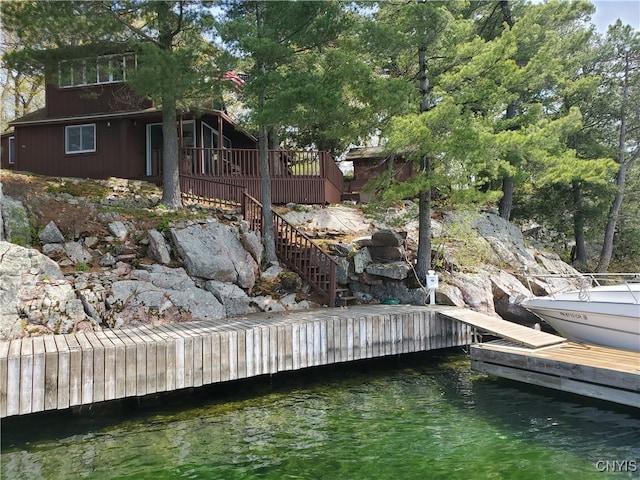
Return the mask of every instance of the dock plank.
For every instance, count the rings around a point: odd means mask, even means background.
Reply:
[[[57,408],[58,392],[58,375],[59,353],[56,344],[55,339],[53,335],[46,335],[41,338],[43,338],[45,350],[45,387],[44,410],[51,410]]]
[[[22,344],[21,340],[15,339],[10,341],[7,357],[7,389],[6,414],[7,416],[20,414],[20,384],[21,376],[20,372],[21,358],[21,350]]]
[[[43,337],[33,337],[33,364],[32,411],[36,412],[40,411],[44,411],[45,401],[45,390],[46,374],[45,370],[46,366],[45,361],[45,347]]]
[[[22,340],[20,355],[20,393],[19,398],[20,410],[20,414],[33,413],[32,404],[33,382],[33,338],[26,338]]]
[[[6,408],[7,410],[8,377],[8,358],[10,342],[8,341],[0,341],[0,417],[4,417],[7,415]]]

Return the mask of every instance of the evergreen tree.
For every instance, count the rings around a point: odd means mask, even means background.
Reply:
[[[203,37],[203,32],[212,30],[211,2],[189,1],[152,1],[148,0],[105,1],[46,1],[2,2],[3,24],[22,41],[23,48],[6,58],[13,66],[52,67],[60,60],[81,54],[87,57],[129,48],[138,54],[139,69],[128,79],[138,94],[150,97],[163,111],[163,204],[173,208],[181,206],[178,165],[179,147],[176,127],[178,109],[194,104],[204,96],[211,99],[215,93],[211,80],[221,76],[214,66],[217,52]]]

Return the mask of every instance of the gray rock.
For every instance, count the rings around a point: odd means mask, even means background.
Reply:
[[[371,256],[374,261],[390,262],[404,259],[405,255],[404,249],[400,247],[394,246],[372,246],[367,248]]]
[[[270,296],[258,296],[256,297],[252,297],[251,300],[252,304],[256,306],[260,311],[267,312],[276,312],[285,311],[284,306]]]
[[[240,241],[243,246],[251,255],[258,265],[261,263],[264,249],[261,239],[260,232],[251,230],[249,229],[249,225],[246,221],[242,221],[240,225]]]
[[[343,242],[339,242],[334,244],[333,243],[328,246],[330,252],[334,255],[342,257],[346,257],[350,255],[355,252],[355,248],[353,245],[344,243]]]
[[[66,242],[63,247],[65,253],[69,259],[74,264],[86,264],[91,262],[93,258],[90,252],[85,249],[79,242]]]
[[[283,268],[278,265],[272,265],[263,272],[262,273],[261,277],[264,279],[272,279],[276,278],[283,272]]]
[[[148,231],[149,245],[149,254],[151,258],[165,265],[171,262],[171,258],[170,251],[166,241],[163,235],[158,231],[153,229]]]
[[[348,284],[349,280],[349,274],[351,265],[352,265],[348,258],[344,257],[338,257],[334,259],[337,261],[336,279],[338,284],[343,285]]]
[[[2,209],[3,227],[4,235],[7,240],[15,244],[28,247],[31,243],[31,229],[27,212],[23,204],[19,201],[7,196],[3,196],[2,202],[0,205],[0,209]]]
[[[40,240],[44,244],[55,244],[64,242],[64,237],[53,220],[52,220],[40,231],[38,235]]]
[[[354,269],[355,273],[360,273],[364,272],[366,268],[372,261],[371,256],[367,248],[362,248],[357,251],[353,257]]]
[[[0,242],[0,279],[0,338],[5,339],[17,338],[24,335],[23,325],[28,329],[39,329],[40,333],[67,333],[74,330],[79,323],[87,319],[81,302],[76,296],[72,286],[64,277],[57,264],[49,258],[33,249],[21,247],[7,242]]]
[[[116,264],[116,260],[111,253],[107,252],[104,256],[103,255],[99,262],[99,265],[103,267],[110,267]]]
[[[56,243],[47,243],[42,246],[42,253],[50,257],[56,257],[64,255],[64,246],[60,244]]]
[[[108,309],[105,315],[105,322],[112,327],[133,324],[156,324],[194,319],[199,320],[217,319],[225,316],[224,308],[214,295],[208,291],[197,287],[182,269],[171,269],[155,264],[149,271],[139,270],[131,273],[133,278],[142,278],[146,280],[123,280],[114,282],[109,293],[106,298]]]
[[[251,300],[244,290],[233,284],[228,284],[213,280],[205,282],[205,288],[215,296],[220,303],[224,305],[226,316],[242,315],[249,312]]]
[[[171,232],[176,246],[185,268],[191,276],[220,281],[228,283],[234,283],[245,289],[253,288],[260,267],[253,258],[243,247],[236,232],[228,226],[215,221],[211,221],[204,224],[196,224],[183,229],[172,228]]]
[[[92,248],[96,246],[98,242],[98,238],[95,236],[88,236],[90,237],[85,237],[83,240],[83,245],[87,248]]]
[[[401,280],[406,278],[410,269],[406,262],[393,262],[384,264],[380,263],[373,263],[368,265],[365,269],[366,272],[370,274],[392,279]]]
[[[112,235],[120,241],[124,241],[129,233],[129,229],[124,222],[118,220],[108,223],[108,228]]]
[[[404,238],[400,234],[395,231],[387,229],[382,229],[384,230],[379,230],[373,233],[371,239],[374,246],[383,247],[398,247],[404,245]]]

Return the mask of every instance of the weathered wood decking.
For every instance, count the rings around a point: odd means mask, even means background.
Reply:
[[[593,345],[568,342],[540,349],[531,349],[519,347],[504,341],[498,341],[473,345],[470,352],[472,368],[476,371],[531,384],[634,407],[640,408],[640,353]]]
[[[468,309],[455,307],[439,307],[439,312],[445,316],[465,323],[478,329],[512,341],[519,344],[532,348],[539,348],[565,342],[566,338],[533,329],[528,327]]]
[[[166,325],[155,328],[142,327],[20,339],[0,343],[0,418],[163,392],[297,369],[377,357],[467,345],[471,343],[471,328],[467,325],[439,315],[437,309],[419,306],[375,305],[281,313],[255,314],[240,318]]]

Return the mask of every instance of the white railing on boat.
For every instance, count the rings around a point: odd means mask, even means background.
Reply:
[[[633,302],[624,302],[640,304],[640,273],[583,273],[573,274],[569,273],[563,274],[531,274],[525,271],[525,276],[530,292],[534,295],[530,279],[534,278],[542,280],[548,288],[548,295],[555,299],[557,295],[571,291],[579,290],[578,299],[585,301],[590,301],[592,289],[596,287],[620,287],[619,291],[625,295],[629,295],[628,299],[633,299]]]

